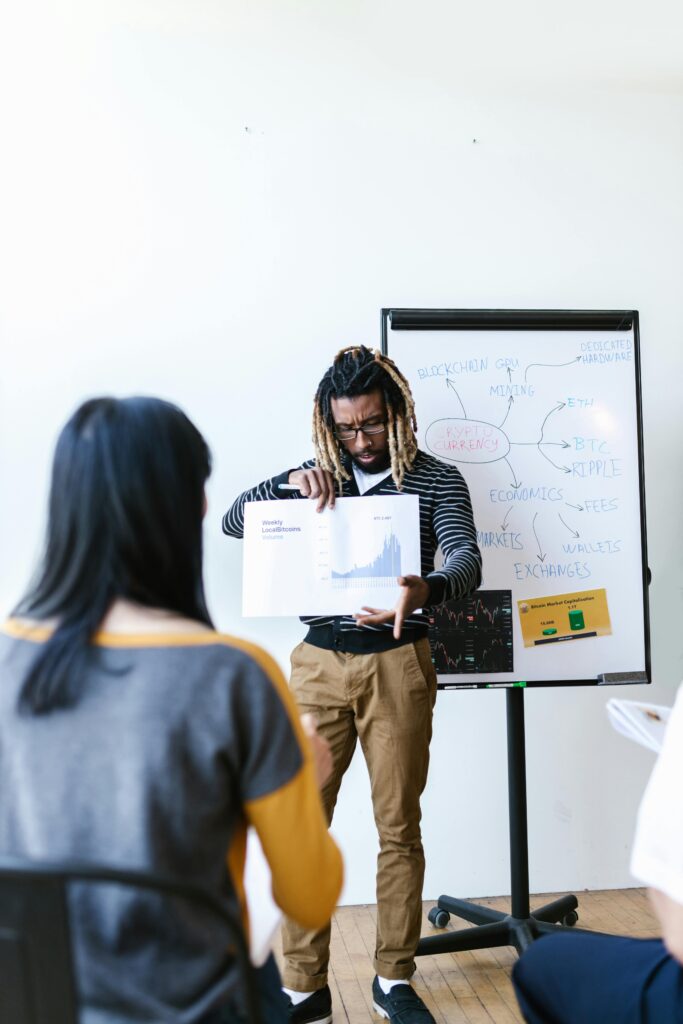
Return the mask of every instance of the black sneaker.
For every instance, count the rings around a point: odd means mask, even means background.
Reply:
[[[289,1021],[293,1024],[332,1024],[332,1005],[330,989],[327,985],[325,987],[314,992],[304,1000],[294,1005],[289,997]]]
[[[389,1020],[393,1024],[436,1024],[435,1020],[421,999],[410,985],[404,984],[393,986],[389,994],[384,994],[376,976],[372,985],[373,1005],[376,1012],[382,1017]]]

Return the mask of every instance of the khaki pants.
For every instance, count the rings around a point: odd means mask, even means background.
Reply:
[[[330,823],[339,789],[359,738],[369,773],[374,815],[380,842],[377,870],[378,919],[374,967],[377,974],[390,979],[408,979],[415,970],[414,955],[420,934],[424,859],[420,828],[420,797],[426,783],[436,679],[427,638],[381,653],[352,654],[321,649],[302,642],[292,652],[291,688],[301,711],[311,711],[317,718],[318,730],[331,744],[334,770],[321,795]],[[330,925],[318,931],[308,931],[288,920],[283,927],[284,985],[296,991],[314,991],[326,985],[329,956]]]

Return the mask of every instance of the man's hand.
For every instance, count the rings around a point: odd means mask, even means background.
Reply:
[[[314,766],[318,785],[321,790],[333,772],[333,760],[330,746],[327,740],[318,734],[315,716],[310,713],[306,713],[301,716],[303,730],[309,741],[313,752]]]
[[[321,512],[327,504],[332,509],[335,503],[334,477],[330,472],[317,467],[295,470],[289,473],[288,483],[297,487],[303,496],[313,499],[318,499],[317,511]]]
[[[394,622],[393,636],[399,640],[404,621],[415,610],[423,607],[428,603],[430,595],[430,587],[426,580],[416,575],[399,576],[397,580],[400,588],[400,595],[393,610],[383,610],[364,606],[362,610],[368,614],[358,614],[354,616],[359,625],[376,625],[384,623]]]

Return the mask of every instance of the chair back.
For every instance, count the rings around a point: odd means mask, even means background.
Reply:
[[[69,933],[68,913],[63,879],[49,876],[22,875],[0,869],[0,1021],[15,1024],[77,1024],[77,1009]]]
[[[42,863],[0,856],[0,1024],[74,1024],[78,1023],[78,1004],[75,985],[67,894],[69,882],[109,883],[156,891],[201,905],[222,919],[228,933],[244,996],[246,1024],[262,1024],[258,1003],[256,982],[239,914],[212,893],[196,885],[143,872],[69,863]]]

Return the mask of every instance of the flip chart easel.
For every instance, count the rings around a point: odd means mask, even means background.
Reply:
[[[602,685],[651,682],[638,315],[636,311],[470,310],[386,308],[381,313],[382,351],[391,356],[407,377],[416,400],[419,446],[461,469],[470,489],[483,560],[482,589],[467,602],[450,603],[432,616],[431,642],[441,690],[506,688],[511,895],[510,915],[444,895],[429,916],[431,923],[443,929],[452,913],[479,927],[421,939],[417,955],[512,945],[520,952],[545,931],[576,924],[578,901],[571,894],[530,913],[529,898],[524,713],[524,689],[537,686]]]

